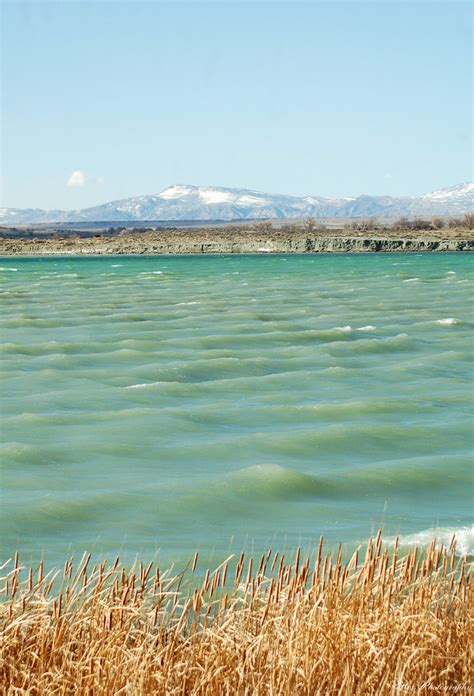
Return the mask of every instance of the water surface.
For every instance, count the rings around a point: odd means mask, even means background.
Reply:
[[[92,549],[96,555],[150,558],[158,552],[163,562],[187,560],[198,546],[206,557],[220,557],[230,549],[302,545],[310,549],[322,532],[329,542],[353,546],[382,524],[388,537],[400,531],[407,543],[423,542],[435,528],[439,537],[447,538],[457,529],[463,551],[472,545],[472,287],[472,257],[468,254],[330,255],[310,256],[14,258],[0,259],[3,309],[0,327],[3,353],[1,555],[8,558],[18,547],[24,557],[62,564],[66,555]]]

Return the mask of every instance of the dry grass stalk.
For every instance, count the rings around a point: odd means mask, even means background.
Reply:
[[[197,694],[209,696],[228,694],[325,694],[422,694],[431,692],[468,693],[470,676],[468,595],[470,576],[466,559],[456,559],[454,542],[449,549],[438,548],[433,541],[423,558],[416,550],[400,558],[398,544],[388,552],[380,534],[367,545],[364,563],[360,564],[358,551],[344,564],[340,548],[335,559],[322,553],[322,538],[313,563],[297,550],[293,563],[270,551],[255,562],[241,554],[233,573],[229,572],[230,557],[214,571],[207,570],[200,584],[193,574],[199,560],[195,554],[191,571],[175,574],[139,564],[128,570],[105,562],[90,568],[90,556],[85,556],[74,571],[72,561],[67,560],[62,573],[46,573],[42,563],[36,568],[22,568],[18,557],[2,567],[0,617],[0,682],[2,694]]]

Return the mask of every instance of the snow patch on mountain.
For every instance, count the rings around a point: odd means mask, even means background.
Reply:
[[[474,210],[474,184],[470,182],[431,192],[423,196],[397,198],[389,196],[376,196],[362,195],[357,197],[327,198],[314,195],[303,197],[264,193],[259,191],[207,186],[203,187],[180,184],[173,185],[158,193],[114,201],[101,205],[74,211],[30,209],[0,209],[0,224],[60,223],[65,222],[90,221],[116,222],[158,220],[234,220],[309,217],[384,217],[450,215],[457,216]]]
[[[227,192],[218,190],[208,189],[204,189],[199,191],[199,197],[204,203],[209,204],[219,203],[232,201],[231,195]]]
[[[161,198],[167,200],[178,198],[188,195],[192,192],[192,187],[186,186],[177,185],[173,185],[155,196],[155,198]]]
[[[451,187],[437,190],[427,194],[424,198],[431,200],[441,201],[450,200],[458,198],[463,198],[467,196],[474,196],[474,183],[464,183],[466,184],[461,184]]]

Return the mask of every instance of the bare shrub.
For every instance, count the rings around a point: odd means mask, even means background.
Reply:
[[[445,227],[445,220],[441,217],[433,217],[432,220],[431,224],[433,228],[437,230],[442,229]]]
[[[408,229],[415,230],[428,230],[432,227],[430,221],[420,218],[413,218],[415,219],[409,221],[408,224]]]
[[[401,230],[408,229],[409,227],[409,221],[408,217],[404,216],[403,216],[399,218],[399,220],[394,224],[395,228]]]
[[[462,225],[466,228],[471,230],[474,229],[474,212],[472,213],[466,213],[463,218]]]
[[[263,221],[255,224],[255,228],[258,232],[262,233],[266,233],[270,232],[273,228],[272,222],[270,221]]]

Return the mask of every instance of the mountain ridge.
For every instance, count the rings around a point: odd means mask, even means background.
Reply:
[[[334,217],[387,217],[445,215],[461,215],[474,209],[474,183],[466,182],[414,197],[372,196],[367,194],[354,197],[328,198],[312,195],[300,197],[280,194],[270,194],[251,189],[175,184],[158,193],[115,200],[101,205],[70,211],[58,210],[0,208],[0,224],[9,226],[39,223],[54,223],[96,221],[113,222],[117,221],[170,220],[234,220],[313,217],[317,218]]]

